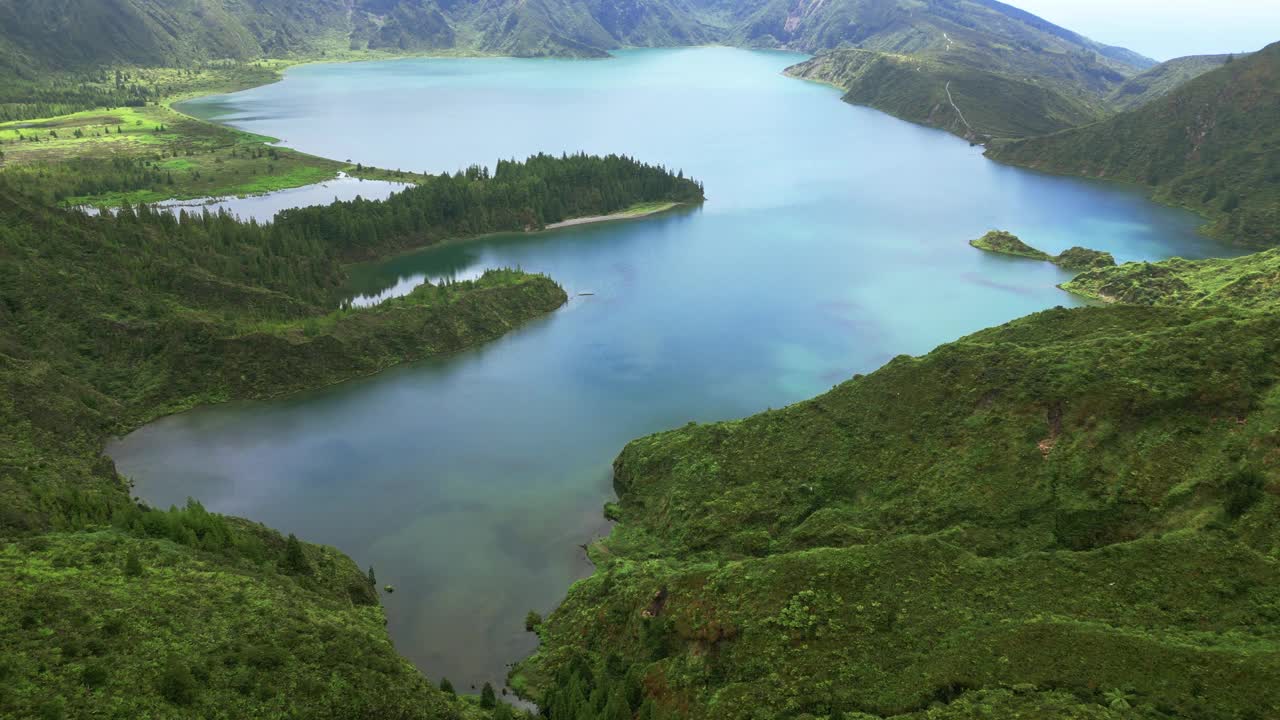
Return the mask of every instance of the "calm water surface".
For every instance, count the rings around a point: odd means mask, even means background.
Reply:
[[[961,140],[840,102],[836,90],[778,74],[801,56],[714,48],[630,51],[606,61],[435,59],[300,67],[279,84],[188,104],[183,109],[283,140],[297,150],[385,167],[437,172],[542,151],[620,152],[681,168],[706,183],[706,207],[643,220],[457,243],[356,269],[352,297],[403,291],[425,277],[467,276],[497,265],[549,273],[576,295],[566,308],[479,349],[278,401],[228,404],[172,417],[143,428],[109,449],[142,497],[162,506],[195,496],[217,511],[242,515],[345,551],[397,589],[385,599],[396,646],[435,679],[445,674],[461,687],[504,678],[505,665],[533,649],[521,625],[526,610],[550,611],[572,581],[589,571],[578,544],[605,530],[600,507],[611,496],[610,461],[628,439],[688,422],[732,418],[802,400],[902,353],[919,353],[969,332],[1074,299],[1053,287],[1068,277],[1051,265],[983,254],[965,243],[990,228],[1008,229],[1050,253],[1078,244],[1111,251],[1122,261],[1229,253],[1194,234],[1198,219],[1117,187],[1035,174],[994,165]]]

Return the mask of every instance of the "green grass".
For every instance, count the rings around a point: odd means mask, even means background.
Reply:
[[[63,183],[73,187],[86,174],[80,171],[84,163],[131,160],[141,168],[153,169],[158,173],[135,186],[84,194],[69,190],[48,199],[72,205],[112,206],[204,197],[255,195],[329,180],[349,165],[267,145],[272,139],[212,125],[178,113],[164,106],[87,111],[54,118],[10,122],[0,125],[0,149],[5,152],[3,171],[26,188],[37,188],[52,193]]]

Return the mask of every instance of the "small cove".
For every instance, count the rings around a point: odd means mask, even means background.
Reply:
[[[625,441],[686,422],[728,419],[805,399],[902,353],[918,354],[969,332],[1056,305],[1081,304],[1053,286],[1070,276],[1049,264],[984,254],[966,242],[997,226],[1052,254],[1076,244],[1112,252],[1119,261],[1237,254],[1195,234],[1198,217],[1150,203],[1139,192],[1120,186],[1041,175],[996,165],[959,139],[840,102],[838,90],[779,75],[802,56],[715,48],[625,51],[609,61],[433,59],[299,67],[278,84],[184,104],[183,111],[277,138],[300,151],[394,169],[437,172],[538,152],[618,152],[680,168],[707,184],[708,204],[638,220],[455,242],[353,268],[349,296],[373,298],[405,292],[424,278],[466,278],[500,265],[547,273],[567,287],[572,300],[564,309],[478,349],[390,370],[378,376],[270,402],[226,404],[162,419],[113,444],[109,452],[143,498],[162,507],[194,496],[216,511],[241,515],[343,550],[398,589],[384,598],[396,647],[434,679],[447,675],[459,689],[503,679],[505,665],[533,649],[522,625],[526,610],[550,611],[570,583],[590,570],[578,545],[607,530],[600,504],[611,498],[610,463]]]

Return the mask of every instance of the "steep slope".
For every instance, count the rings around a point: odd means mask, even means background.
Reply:
[[[822,54],[787,69],[790,76],[827,82],[845,90],[844,101],[872,107],[915,123],[941,128],[967,139],[984,142],[994,137],[1022,137],[1041,135],[1097,121],[1106,115],[1101,100],[1064,86],[1054,87],[1052,83],[1034,82],[968,66],[947,55],[901,55],[854,49],[840,49]]]
[[[642,3],[612,0],[498,0],[494,2],[431,0],[187,0],[176,2],[162,0],[0,0],[0,65],[21,73],[112,65],[177,66],[209,59],[308,56],[366,48],[398,51],[455,50],[531,56],[545,55],[600,56],[621,45],[686,45],[707,42],[719,37],[715,29],[698,22],[681,0],[654,0]]]
[[[899,358],[816,399],[735,422],[690,426],[633,441],[614,462],[618,526],[591,552],[597,568],[540,627],[541,649],[516,673],[559,717],[616,692],[653,716],[730,719],[832,717],[1236,718],[1280,713],[1280,563],[1280,478],[1274,429],[1280,418],[1280,326],[1274,313],[1232,309],[1113,307],[1051,310],[969,336],[920,358]]]
[[[931,0],[921,3],[898,0],[842,0],[790,3],[777,0],[765,4],[746,17],[731,16],[730,38],[741,44],[793,48],[820,53],[816,58],[787,70],[792,75],[826,81],[847,90],[846,101],[870,106],[911,121],[948,130],[973,141],[1047,134],[1099,120],[1112,110],[1107,98],[1131,77],[1155,63],[1130,51],[1104,46],[1003,3],[972,0]]]
[[[1250,246],[1280,245],[1280,42],[1193,79],[1167,95],[1140,108],[1091,125],[1043,137],[1021,140],[991,147],[987,155],[998,161],[1055,172],[1121,180],[1149,186],[1158,200],[1199,210],[1212,220],[1207,232],[1218,238]]]
[[[814,51],[848,45],[897,53],[959,47],[990,56],[985,62],[1031,74],[1067,78],[1095,89],[1107,88],[1153,63],[1131,52],[1103,46],[1009,6],[985,0],[930,0],[924,4],[901,0],[835,0],[831,2],[756,0],[729,3],[716,0],[459,0],[184,0],[177,2],[158,0],[0,0],[0,57],[14,67],[62,68],[117,63],[163,66],[210,58],[249,58],[367,47],[408,50],[453,49],[520,54],[598,55],[618,46],[684,45],[713,42]]]
[[[1235,55],[1205,55],[1176,58],[1151,68],[1127,80],[1114,90],[1107,99],[1111,106],[1119,111],[1132,110],[1170,93],[1183,84],[1205,73],[1218,68],[1236,59]]]
[[[727,37],[731,43],[764,47],[782,47],[812,52],[844,46],[903,54],[947,52],[979,54],[991,70],[1008,70],[1047,77],[1065,78],[1100,91],[1156,63],[1126,50],[1105,46],[1003,3],[984,0],[822,0],[759,0],[743,3],[712,1],[704,7],[727,24]]]

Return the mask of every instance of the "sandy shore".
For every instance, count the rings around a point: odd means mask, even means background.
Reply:
[[[613,214],[575,218],[546,225],[544,230],[550,230],[579,225],[620,220],[640,218],[669,210],[679,204],[672,202],[645,208],[641,210],[628,210]]]

